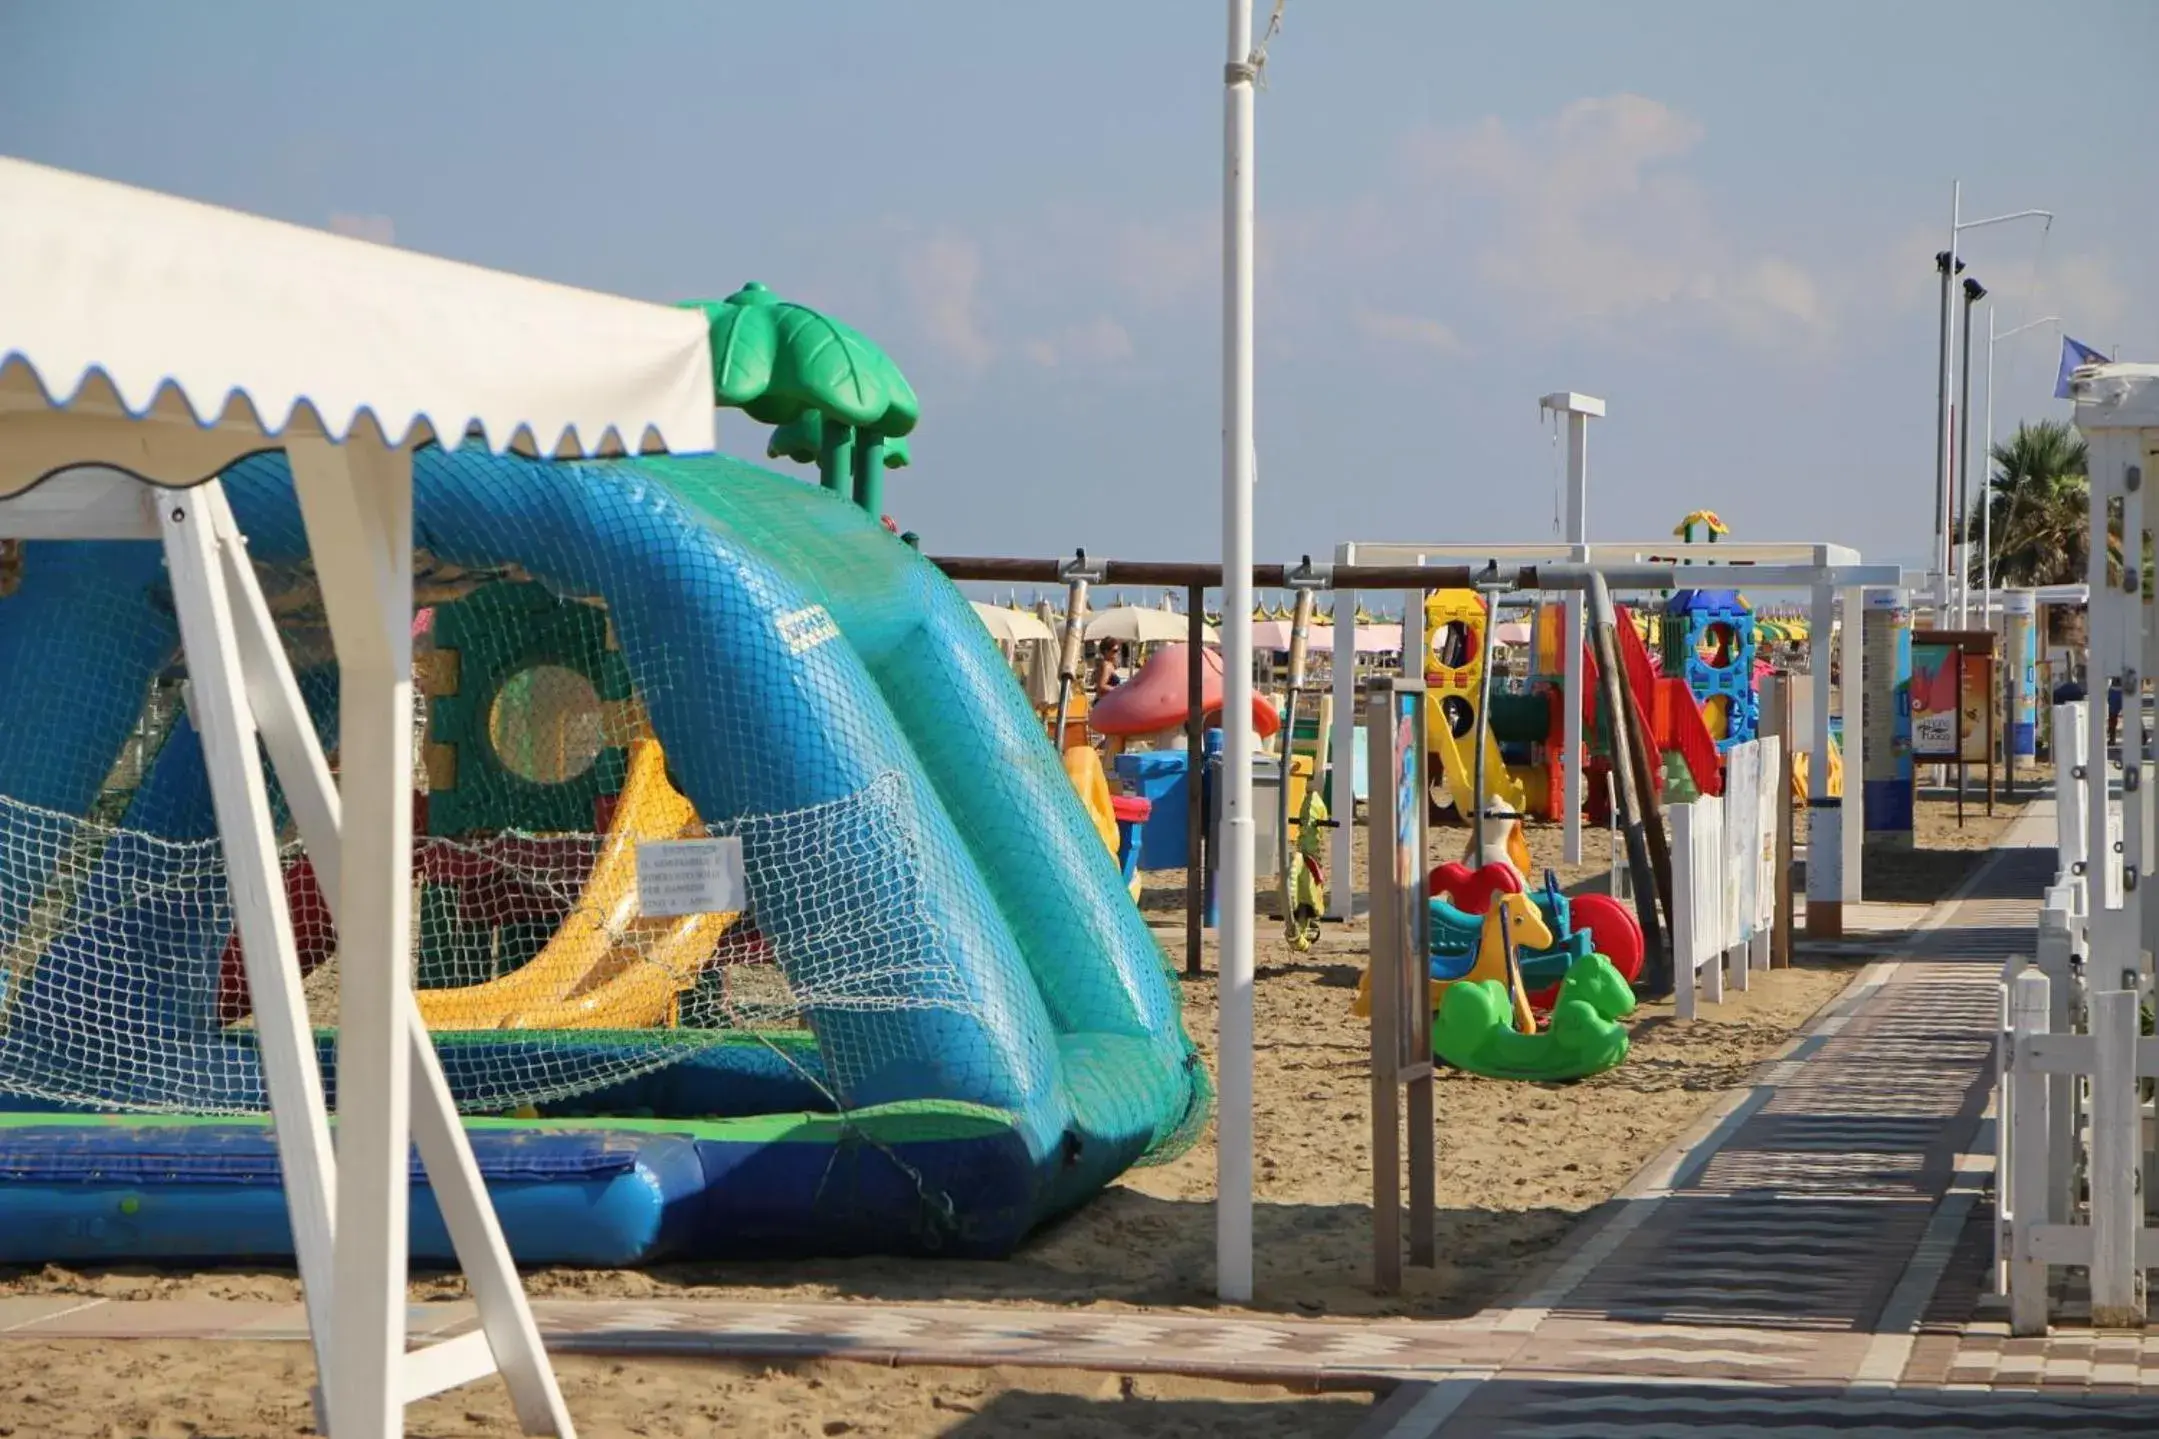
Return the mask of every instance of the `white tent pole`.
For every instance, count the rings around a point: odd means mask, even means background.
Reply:
[[[1251,806],[1252,734],[1252,521],[1254,469],[1254,189],[1253,162],[1256,66],[1252,58],[1252,0],[1230,0],[1225,94],[1223,475],[1223,572],[1224,764],[1221,807],[1224,848],[1220,866],[1219,1057],[1217,1276],[1219,1298],[1243,1304],[1253,1298],[1253,982],[1255,829]]]
[[[338,1168],[332,1149],[315,1044],[305,1005],[278,849],[246,691],[239,639],[218,566],[212,503],[222,501],[219,481],[188,489],[154,491],[189,679],[190,709],[200,736],[226,862],[227,882],[240,936],[303,1290],[318,1368],[327,1374],[334,1368],[334,1222]]]
[[[408,1039],[415,1087],[414,1137],[460,1262],[474,1293],[482,1328],[447,1344],[459,1346],[460,1368],[450,1369],[437,1354],[445,1345],[417,1352],[406,1363],[425,1372],[422,1381],[408,1373],[404,1387],[407,1400],[502,1370],[525,1433],[570,1436],[573,1430],[510,1253],[455,1107],[438,1055],[409,993]],[[209,496],[249,701],[333,920],[342,913],[342,807],[327,761],[228,506],[220,490]]]
[[[340,929],[338,1212],[344,1217],[336,1243],[336,1362],[326,1387],[336,1439],[393,1439],[402,1432],[410,1147],[411,795],[413,724],[411,665],[411,456],[355,436],[342,445],[294,440],[287,448],[340,666],[343,925]]]

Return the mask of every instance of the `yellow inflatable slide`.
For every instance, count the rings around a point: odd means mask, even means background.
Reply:
[[[735,913],[647,919],[640,914],[636,878],[637,846],[640,842],[695,837],[703,833],[693,807],[667,780],[663,752],[655,739],[639,739],[631,745],[626,782],[598,857],[578,901],[544,949],[515,972],[476,986],[422,991],[417,996],[426,1024],[440,1030],[642,1028],[672,1022],[678,997],[693,986],[720,936],[741,917]]]

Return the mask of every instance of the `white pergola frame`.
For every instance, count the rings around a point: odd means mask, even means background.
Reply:
[[[338,1439],[400,1436],[406,1403],[501,1371],[525,1432],[569,1436],[574,1430],[411,986],[412,449],[442,434],[561,456],[622,452],[629,435],[644,449],[712,447],[712,377],[701,316],[529,281],[227,212],[0,157],[0,538],[158,542],[166,558],[249,983],[320,1383],[317,1420]],[[279,447],[288,455],[340,667],[340,784],[330,770],[217,475],[244,456]],[[257,741],[272,760],[340,933],[339,1123],[333,1148]],[[415,1143],[478,1306],[478,1330],[407,1354],[408,1156]]]
[[[1836,602],[1841,592],[1847,621],[1843,630],[1843,674],[1858,677],[1863,671],[1861,614],[1865,589],[1901,586],[1903,572],[1895,565],[1868,565],[1856,549],[1829,543],[1695,542],[1666,539],[1645,541],[1492,545],[1351,541],[1336,545],[1335,563],[1376,565],[1479,564],[1491,559],[1503,566],[1563,562],[1594,565],[1629,565],[1663,561],[1717,566],[1729,575],[1704,568],[1705,584],[1722,577],[1751,590],[1802,589],[1810,592],[1810,667],[1814,673],[1809,794],[1815,801],[1828,799],[1831,702],[1829,683]],[[1840,831],[1840,866],[1808,865],[1808,904],[1854,904],[1860,899],[1864,834],[1859,805],[1849,803]],[[1339,588],[1334,592],[1335,754],[1347,754],[1353,738],[1356,592]],[[1862,685],[1847,683],[1838,708],[1845,735],[1846,797],[1860,795],[1865,756]],[[1333,814],[1353,813],[1355,776],[1348,765],[1336,765],[1328,800]],[[1346,825],[1333,831],[1330,857],[1337,874],[1349,874],[1351,832]],[[1582,684],[1580,642],[1563,647],[1564,683],[1574,695]],[[1335,885],[1329,892],[1329,918],[1349,919],[1354,899],[1349,885]],[[1579,853],[1579,803],[1567,806],[1569,853]],[[1567,795],[1578,796],[1578,743],[1566,759]]]

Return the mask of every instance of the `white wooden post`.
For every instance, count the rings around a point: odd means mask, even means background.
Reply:
[[[2010,1232],[2013,1220],[2011,1172],[2012,1134],[2014,1127],[2014,1099],[2010,1084],[2010,1068],[2015,1038],[2012,1010],[2012,988],[2025,962],[2014,957],[2004,962],[2000,975],[1998,1023],[1995,1039],[1993,1094],[1995,1117],[1994,1169],[1996,1193],[1996,1218],[1992,1238],[1993,1263],[1990,1280],[1994,1293],[2008,1295],[2008,1262],[2011,1251]]]
[[[258,1045],[286,1187],[287,1203],[318,1367],[327,1373],[333,1366],[333,1254],[336,1174],[313,1033],[306,1010],[282,871],[244,674],[239,634],[220,571],[212,506],[222,502],[221,485],[216,480],[187,490],[154,490],[190,686],[192,712],[201,740],[226,861],[227,881],[251,992]]]
[[[340,668],[340,755],[342,819],[339,1033],[339,1212],[344,1218],[336,1245],[337,1359],[324,1387],[336,1439],[393,1439],[402,1432],[410,1149],[411,777],[411,466],[409,454],[356,440],[342,446],[296,440],[287,448]]]
[[[1698,1016],[1695,965],[1698,941],[1696,933],[1697,893],[1700,881],[1694,866],[1696,814],[1694,803],[1673,804],[1667,812],[1671,828],[1671,849],[1673,864],[1673,899],[1671,910],[1675,1017],[1691,1020]]]
[[[2137,1260],[2138,1237],[2142,1224],[2142,1201],[2138,1191],[2141,1139],[2135,1056],[2138,1033],[2138,996],[2133,989],[2111,987],[2117,977],[2110,972],[2103,976],[2110,987],[2094,991],[2090,998],[2091,1030],[2095,1043],[2091,1121],[2091,1152],[2088,1178],[2092,1213],[2091,1320],[2094,1327],[2142,1327],[2146,1317],[2143,1271]]]
[[[1584,594],[1571,589],[1564,594],[1560,643],[1563,693],[1568,698],[1562,718],[1565,753],[1562,766],[1563,858],[1569,865],[1581,863],[1583,790],[1583,741],[1581,697],[1584,693]],[[1607,414],[1603,399],[1571,392],[1557,392],[1541,398],[1540,409],[1566,415],[1568,446],[1564,539],[1573,549],[1569,558],[1578,563],[1587,562],[1587,438],[1589,419]]]
[[[1832,938],[1842,933],[1842,841],[1824,842],[1841,833],[1840,823],[1862,824],[1861,773],[1849,748],[1855,736],[1847,730],[1842,807],[1850,809],[1850,819],[1826,813],[1826,802],[1830,799],[1831,753],[1831,674],[1835,652],[1835,588],[1818,583],[1811,594],[1809,646],[1809,700],[1811,732],[1808,791],[1811,809],[1806,859],[1805,892],[1808,935]],[[1857,625],[1857,613],[1854,609],[1846,624]],[[1845,672],[1848,684],[1857,683],[1851,671]]]
[[[2009,1121],[2017,1127],[2009,1143],[2011,1171],[1996,1182],[2009,1185],[2008,1218],[2013,1225],[2008,1281],[2012,1333],[2022,1336],[2045,1334],[2048,1327],[2048,1265],[2033,1252],[2036,1230],[2048,1221],[2050,1181],[2046,1168],[2051,1150],[2047,1134],[2049,1075],[2020,1057],[2011,1065]],[[2010,993],[2012,1045],[2049,1032],[2049,981],[2043,973],[2028,968],[2018,975]]]
[[[1750,961],[1751,967],[1766,971],[1772,967],[1774,937],[1778,920],[1777,901],[1782,886],[1777,875],[1779,815],[1790,796],[1783,769],[1785,736],[1771,733],[1755,741],[1758,757],[1757,780],[1756,833],[1748,862],[1754,867],[1754,924]]]
[[[408,1355],[400,1386],[405,1403],[501,1370],[526,1434],[571,1436],[574,1431],[510,1254],[430,1037],[408,989],[408,1041],[414,1089],[413,1132],[434,1196],[476,1300],[482,1329]],[[249,703],[334,920],[343,914],[342,805],[318,738],[221,488],[206,487],[225,588],[235,622]]]
[[[2124,930],[2139,936],[2135,949],[2141,950],[2143,896],[2133,893],[2148,866],[2145,847],[2147,798],[2143,786],[2141,702],[2144,605],[2142,590],[2142,550],[2144,499],[2139,470],[2130,467],[2123,485],[2123,572],[2118,594],[2113,600],[2117,613],[2113,634],[2118,648],[2113,667],[2122,677],[2123,702],[2120,735],[2122,782],[2122,819],[2121,834],[2124,880]]]
[[[2117,586],[2109,583],[2107,568],[2110,502],[2122,494],[2122,468],[2111,433],[2102,432],[2091,437],[2089,524],[2094,549],[2089,557],[2088,657],[2086,681],[2087,871],[2093,876],[2089,894],[2089,924],[2094,960],[2103,956],[2113,965],[2120,955],[2135,952],[2134,927],[2120,907],[2117,878],[2119,826],[2117,806],[2109,799],[2110,762],[2106,731],[2106,699],[2109,683],[2117,672],[2122,649],[2123,610]],[[2114,979],[2095,979],[2095,987],[2113,988]]]
[[[2057,823],[2058,876],[2081,879],[2089,844],[2086,816],[2087,797],[2084,755],[2088,739],[2083,706],[2075,701],[2053,706],[2053,751]]]
[[[1865,830],[1864,781],[1867,771],[1867,742],[1863,720],[1864,624],[1865,588],[1853,586],[1842,589],[1844,626],[1841,636],[1841,684],[1838,694],[1844,740],[1844,815],[1840,834],[1842,869],[1840,877],[1842,902],[1856,906],[1863,898],[1863,861]],[[1816,682],[1826,687],[1827,676]]]
[[[2074,972],[2069,910],[2073,885],[2056,884],[2042,913],[2036,939],[2036,966],[2048,982],[2047,1028],[2053,1033],[2065,1034],[2073,1031]],[[2066,1217],[2074,1211],[2076,1187],[2076,1146],[2080,1129],[2077,1119],[2078,1081],[2067,1076],[2049,1088],[2049,1110],[2046,1122],[2049,1213]]]
[[[1721,1004],[1725,998],[1725,972],[1731,937],[1723,920],[1726,916],[1723,830],[1724,808],[1720,798],[1704,796],[1690,806],[1695,810],[1694,851],[1689,863],[1696,875],[1696,942],[1703,996],[1708,1003]]]

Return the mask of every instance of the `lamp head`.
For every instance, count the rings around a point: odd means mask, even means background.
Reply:
[[[1962,285],[1967,304],[1976,302],[1985,297],[1988,291],[1976,278],[1967,277],[1963,280]]]

